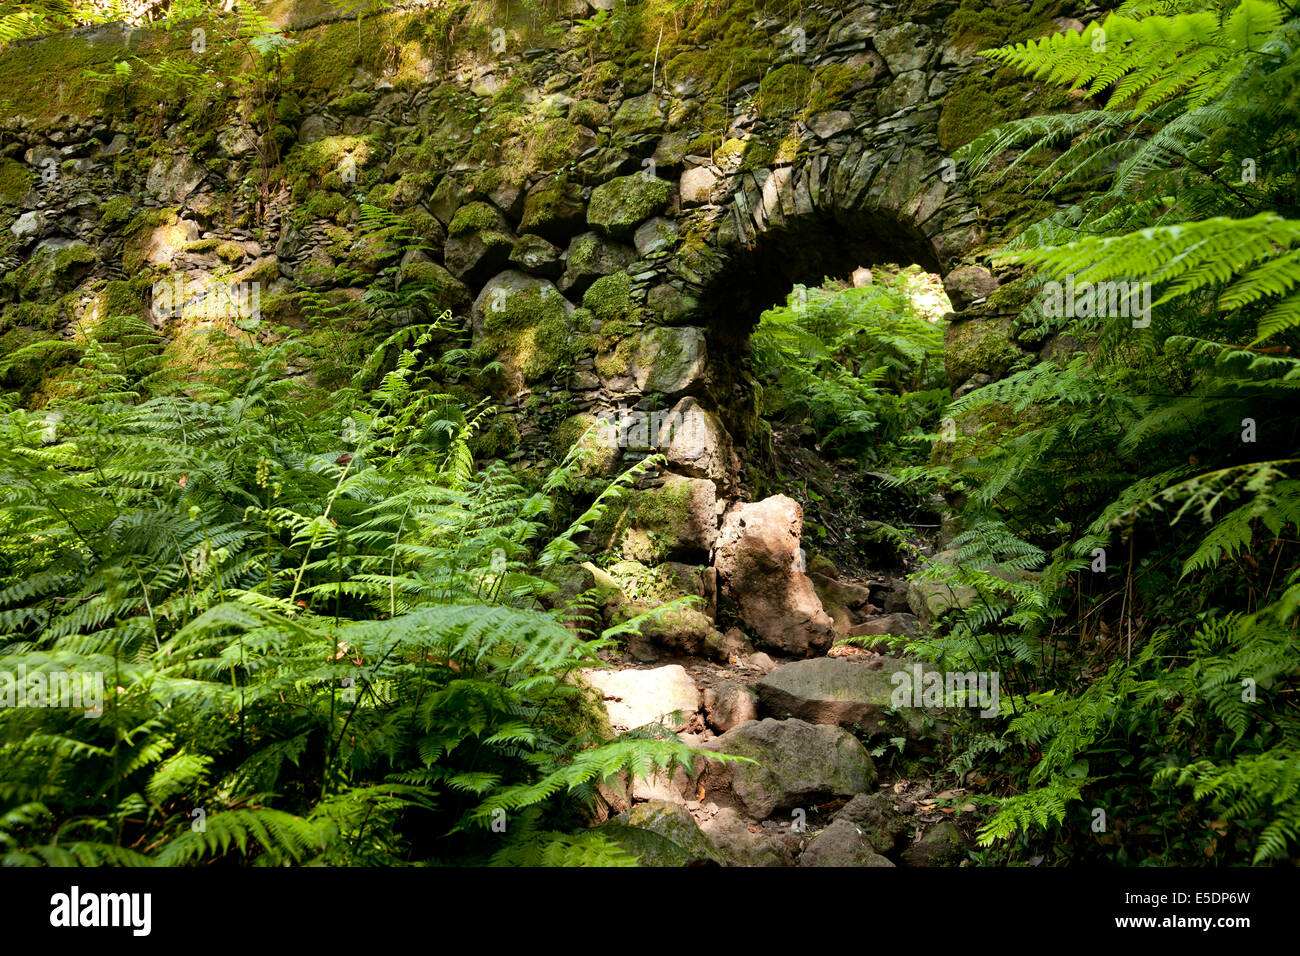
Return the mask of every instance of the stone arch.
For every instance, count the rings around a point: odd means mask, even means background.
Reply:
[[[946,278],[957,277],[948,287],[960,320],[978,317],[980,297],[969,292],[989,293],[998,281],[981,267],[965,260],[985,239],[975,204],[958,186],[953,162],[939,150],[933,129],[921,126],[917,131],[882,140],[862,133],[831,137],[794,165],[734,173],[717,181],[714,190],[724,201],[680,212],[690,222],[705,225],[699,245],[686,247],[662,266],[663,280],[695,303],[691,321],[704,328],[707,346],[706,374],[708,401],[734,440],[744,442],[753,399],[745,365],[749,335],[763,310],[780,301],[794,284],[816,284],[828,275],[845,275],[858,266],[894,261],[913,262]],[[689,195],[690,168],[682,176],[682,197]]]

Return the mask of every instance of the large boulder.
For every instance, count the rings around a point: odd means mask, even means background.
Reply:
[[[582,676],[602,693],[611,725],[616,732],[628,730],[659,722],[671,728],[684,727],[699,708],[699,693],[694,682],[680,665],[668,666],[643,670],[617,670],[594,668],[582,670]]]
[[[892,673],[903,666],[896,662],[888,669],[876,669],[848,658],[821,657],[782,665],[763,677],[757,685],[761,713],[778,718],[794,717],[813,723],[856,727],[870,735],[893,728],[894,722],[890,717],[891,699],[893,692]]]
[[[752,819],[763,820],[779,809],[806,808],[830,798],[852,796],[872,789],[878,776],[872,759],[858,739],[839,727],[810,724],[800,720],[768,719],[744,723],[705,745],[709,750],[751,758],[755,763],[708,761],[701,781],[706,790],[727,790]]]
[[[562,297],[555,285],[548,280],[516,270],[505,270],[488,280],[474,301],[471,314],[474,339],[481,338],[491,318],[496,315],[499,326],[509,326],[529,323],[532,317],[526,314],[529,302],[535,298],[551,297],[564,308],[565,313],[573,311],[575,307]]]
[[[823,608],[810,579],[802,571],[800,548],[802,509],[798,503],[782,494],[758,502],[738,505],[726,514],[717,540],[715,560],[721,594],[732,602],[758,642],[793,655],[807,656],[825,651],[835,639],[834,624]]]
[[[660,486],[632,492],[621,506],[611,507],[593,530],[596,545],[627,558],[654,564],[669,559],[691,560],[707,559],[717,537],[716,486],[709,480],[669,475]]]
[[[1002,377],[1011,367],[1024,358],[1026,354],[1015,342],[1013,320],[1009,318],[974,318],[949,323],[945,333],[944,357],[949,387],[955,390],[978,372],[988,374],[994,379]]]

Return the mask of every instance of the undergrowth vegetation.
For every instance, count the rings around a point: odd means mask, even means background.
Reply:
[[[1085,90],[1093,109],[1014,122],[983,135],[963,151],[968,171],[982,175],[1012,145],[1053,159],[1038,180],[1048,196],[1082,185],[1085,198],[1027,230],[1003,253],[1035,296],[1020,319],[1078,347],[962,398],[949,411],[957,426],[945,464],[910,469],[903,479],[930,478],[963,504],[955,567],[936,564],[925,575],[967,590],[965,604],[935,636],[908,644],[911,650],[955,668],[1001,672],[1007,733],[978,733],[955,766],[986,785],[990,816],[981,833],[988,861],[1097,859],[1120,864],[1263,864],[1295,860],[1300,833],[1300,658],[1296,626],[1300,603],[1300,417],[1300,307],[1295,178],[1300,23],[1283,4],[1246,0],[1207,11],[1192,3],[1130,4],[1098,25],[985,54],[1053,83]],[[1105,283],[1151,292],[1149,323],[1109,314],[1052,315],[1048,282]]]
[[[559,601],[547,576],[577,556],[576,539],[653,459],[612,482],[590,507],[575,511],[568,492],[580,464],[572,455],[530,488],[500,464],[476,470],[467,443],[487,410],[462,407],[428,382],[419,355],[429,332],[418,326],[395,333],[356,376],[380,384],[323,392],[288,374],[299,347],[214,335],[203,372],[187,372],[160,364],[157,332],[140,320],[110,319],[90,337],[65,399],[38,413],[5,404],[0,429],[0,652],[8,672],[102,674],[104,694],[97,713],[38,706],[0,708],[0,860],[7,864],[189,864],[221,859],[264,865],[291,863],[376,864],[473,862],[632,863],[635,859],[598,831],[587,831],[599,782],[625,771],[637,776],[688,761],[691,752],[670,735],[611,738],[601,707],[572,675],[617,635],[600,629],[589,598]],[[385,374],[377,366],[388,349],[400,354]]]
[[[767,426],[777,428],[804,424],[827,456],[851,459],[864,464],[916,456],[923,447],[920,439],[937,424],[938,413],[949,397],[943,382],[943,325],[919,314],[911,301],[906,273],[887,274],[879,270],[874,282],[854,288],[830,281],[820,288],[796,287],[783,305],[764,312],[751,337],[754,370],[762,388],[758,413]]]

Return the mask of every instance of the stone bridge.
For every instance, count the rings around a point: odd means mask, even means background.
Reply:
[[[490,390],[503,415],[481,441],[483,454],[517,458],[561,455],[591,421],[626,409],[669,410],[712,438],[664,447],[691,510],[742,492],[754,411],[746,363],[747,337],[762,310],[782,301],[792,287],[881,262],[917,263],[942,275],[954,309],[947,369],[953,389],[979,387],[1043,344],[1011,327],[1019,307],[985,259],[1030,204],[1010,186],[969,181],[949,153],[997,121],[1063,105],[1058,95],[998,73],[976,49],[1074,26],[1058,3],[1005,3],[1003,33],[972,32],[997,17],[967,0],[791,4],[634,2],[539,0],[533,4],[408,4],[379,15],[343,15],[340,4],[279,2],[260,5],[285,43],[250,73],[251,50],[218,23],[140,30],[114,26],[16,44],[1,52],[0,233],[4,236],[0,354],[41,336],[73,337],[78,324],[106,312],[150,315],[179,343],[228,317],[162,318],[151,309],[151,288],[177,276],[198,290],[227,279],[258,284],[261,335],[284,323],[322,337],[322,301],[358,335],[450,311],[469,334],[481,360],[501,360]],[[360,283],[389,267],[397,294],[420,288],[426,295],[379,318],[360,298]],[[4,385],[39,403],[56,390],[57,369],[8,365]],[[411,249],[364,228],[363,206],[381,209],[423,248]],[[610,474],[637,452],[597,437],[592,469]],[[708,550],[710,531],[657,546],[660,555]]]

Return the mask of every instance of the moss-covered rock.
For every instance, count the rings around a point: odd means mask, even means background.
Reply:
[[[985,373],[996,378],[1001,376],[1026,355],[1015,343],[1013,336],[1013,324],[1011,319],[998,319],[976,319],[950,323],[945,336],[945,362],[949,385],[954,390],[977,373]]]
[[[48,299],[71,289],[89,272],[91,267],[97,260],[94,250],[84,242],[77,241],[56,243],[49,241],[39,246],[31,258],[17,271],[16,282],[18,293],[25,298],[38,299]]]
[[[496,358],[506,366],[508,373],[507,387],[516,388],[522,383],[557,377],[572,364],[576,346],[568,316],[571,307],[550,282],[510,270],[495,277],[483,289],[473,306],[473,323],[479,343],[475,348],[484,359]]]
[[[571,452],[575,452],[575,462],[580,473],[592,477],[611,475],[617,470],[622,454],[615,425],[588,413],[583,413],[566,418],[555,430],[552,436],[552,447],[556,458],[562,459]]]
[[[1013,119],[1069,109],[1074,103],[1067,92],[1057,87],[1050,87],[1022,78],[1008,68],[989,75],[974,73],[965,75],[943,98],[938,127],[939,145],[946,152],[950,152],[970,142],[985,131]]]
[[[594,188],[587,211],[587,222],[596,230],[615,239],[624,240],[631,239],[638,224],[666,210],[673,189],[667,181],[642,174],[634,174],[617,178]]]
[[[466,285],[458,280],[445,268],[422,255],[408,256],[400,268],[398,278],[398,290],[404,292],[420,292],[432,317],[447,310],[454,315],[463,315],[468,311],[471,301],[471,291]]]
[[[25,164],[9,158],[2,158],[0,162],[0,202],[9,203],[17,203],[29,190],[35,182],[35,178],[32,172]]]
[[[635,320],[640,317],[641,310],[633,296],[634,283],[626,272],[618,272],[596,280],[584,293],[582,301],[583,306],[591,311],[594,317],[603,323]]]
[[[766,118],[783,118],[792,116],[805,110],[810,103],[814,85],[813,73],[808,67],[797,63],[789,63],[778,67],[765,75],[760,84],[756,102],[760,115]]]
[[[573,102],[569,111],[569,118],[571,122],[594,129],[609,123],[609,107],[595,99],[581,99]]]
[[[568,247],[564,274],[558,284],[562,291],[572,294],[580,294],[590,287],[598,278],[615,273],[627,267],[635,259],[635,250],[626,245],[609,241],[594,232],[586,232],[573,238]]]
[[[561,177],[547,180],[530,190],[524,199],[524,209],[519,229],[521,233],[535,234],[554,243],[566,242],[573,236],[583,230],[585,224],[586,210],[581,198],[578,186]]]
[[[663,130],[665,118],[656,95],[652,93],[647,93],[640,96],[629,97],[620,104],[613,118],[612,122],[615,138],[632,140],[648,133],[659,133]]]
[[[682,805],[656,799],[641,803],[602,826],[598,832],[638,858],[643,866],[660,867],[674,867],[720,863],[719,857],[689,812]]]
[[[134,217],[124,230],[125,240],[122,253],[122,267],[129,274],[137,273],[147,263],[157,264],[168,261],[186,243],[198,235],[192,224],[181,220],[175,208],[144,209]]]
[[[452,274],[471,284],[485,281],[507,263],[515,240],[504,217],[496,208],[485,202],[475,201],[464,206],[456,213],[448,227],[448,237],[444,252],[446,265]]]
[[[659,487],[632,492],[619,506],[610,508],[592,530],[593,540],[614,554],[646,563],[658,563],[671,559],[691,560],[707,558],[717,536],[716,487],[708,480],[671,476]]]
[[[690,390],[702,380],[705,363],[705,339],[703,330],[692,327],[671,328],[655,327],[646,330],[639,336],[630,368],[639,388],[644,393],[657,392],[671,395]]]

